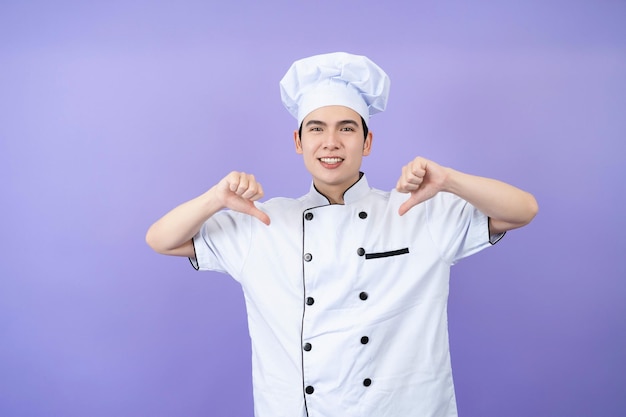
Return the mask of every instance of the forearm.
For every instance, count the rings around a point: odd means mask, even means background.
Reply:
[[[152,225],[149,229],[146,235],[146,241],[150,247],[159,253],[188,256],[192,254],[193,249],[190,244],[191,240],[198,232],[204,222],[214,214],[224,208],[215,195],[213,188],[198,197],[178,206],[166,214]]]
[[[445,190],[457,195],[470,203],[491,219],[492,233],[497,233],[523,226],[529,223],[534,217],[538,210],[538,205],[533,195],[509,184],[493,179],[471,175],[448,168]]]

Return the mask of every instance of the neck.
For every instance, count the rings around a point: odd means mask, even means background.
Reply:
[[[362,173],[359,173],[358,177],[352,182],[347,186],[343,185],[343,186],[336,185],[336,186],[325,184],[319,184],[314,181],[314,185],[317,191],[325,197],[326,197],[331,204],[344,204],[344,196],[345,192],[360,180]]]
[[[323,193],[324,196],[328,199],[331,204],[344,204],[343,193],[334,195],[330,195],[326,193]]]
[[[345,188],[337,189],[334,187],[328,187],[320,186],[314,182],[315,189],[321,194],[332,204],[344,204],[343,196],[346,190]]]

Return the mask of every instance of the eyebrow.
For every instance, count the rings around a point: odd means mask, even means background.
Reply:
[[[338,126],[349,125],[353,125],[358,128],[359,124],[354,120],[350,119],[345,119],[347,120],[342,120],[338,122],[337,123]],[[304,125],[307,127],[313,125],[327,126],[327,123],[324,122],[319,120],[310,120]]]

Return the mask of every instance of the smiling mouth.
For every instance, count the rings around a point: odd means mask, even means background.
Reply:
[[[343,161],[343,159],[338,157],[322,157],[324,158],[319,158],[320,161],[326,164],[335,164],[339,163]]]

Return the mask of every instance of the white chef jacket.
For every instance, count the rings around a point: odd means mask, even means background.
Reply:
[[[222,211],[211,217],[194,238],[196,256],[192,263],[196,269],[220,271],[230,275],[241,284],[245,297],[251,340],[255,417],[445,417],[457,415],[449,352],[447,317],[450,266],[460,259],[489,246],[502,236],[489,237],[487,217],[465,201],[450,193],[440,193],[399,217],[398,208],[408,196],[395,191],[385,192],[370,188],[363,174],[361,179],[344,193],[344,205],[333,205],[312,186],[309,193],[299,199],[275,198],[257,205],[272,219],[269,227],[253,217],[233,211]]]

